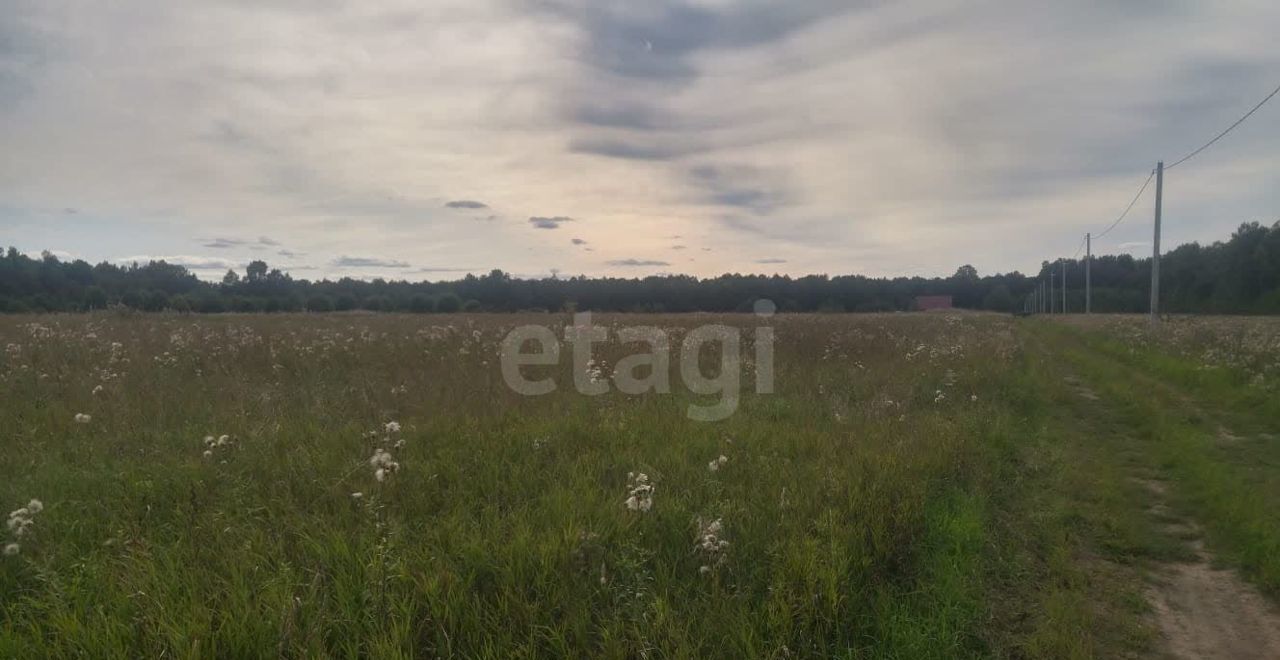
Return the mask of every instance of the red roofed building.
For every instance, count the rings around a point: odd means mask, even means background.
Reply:
[[[950,295],[928,295],[926,296],[917,296],[915,299],[915,309],[918,311],[926,311],[944,309],[952,309],[953,305],[953,297]]]

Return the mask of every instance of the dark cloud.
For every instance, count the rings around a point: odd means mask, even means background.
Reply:
[[[606,262],[609,266],[639,267],[648,266],[670,266],[669,262],[657,260],[651,260],[628,258],[629,259],[613,260]]]
[[[278,246],[281,244],[279,242],[263,235],[258,238],[258,244],[266,246]]]
[[[306,253],[302,253],[293,251],[286,249],[281,249],[276,252],[277,255],[282,256],[288,258],[294,258],[299,257],[306,256]]]
[[[572,244],[577,245],[583,245],[587,244],[587,241],[583,239],[577,238],[572,238],[571,240]]]
[[[226,249],[245,246],[246,242],[239,239],[217,238],[211,239],[202,239],[206,242],[201,243],[203,247],[215,249]]]
[[[787,259],[771,258],[767,258],[763,259],[758,259],[753,263],[760,264],[782,264],[787,263]]]
[[[574,222],[573,218],[562,216],[548,217],[532,216],[527,221],[534,227],[540,229],[558,229],[562,223],[570,222]]]
[[[770,174],[757,168],[740,166],[734,167],[703,165],[689,169],[689,178],[702,192],[703,200],[717,205],[734,207],[765,215],[786,203],[788,196],[780,182],[773,180]]]
[[[652,105],[642,102],[630,102],[617,100],[607,101],[592,99],[585,102],[571,112],[571,119],[587,125],[606,128],[618,128],[634,130],[652,130],[669,127],[675,121]]]
[[[672,248],[674,250],[682,250],[686,249],[686,246],[682,245],[673,245]]]
[[[662,161],[674,159],[703,151],[704,147],[697,144],[697,140],[673,140],[665,141],[648,138],[639,137],[626,139],[606,138],[578,138],[570,141],[569,148],[571,152],[589,154],[629,160],[643,160]]]
[[[343,256],[332,261],[332,265],[337,268],[387,268],[398,269],[407,268],[411,265],[402,261],[372,257],[357,257]]]
[[[544,0],[538,6],[556,13],[580,26],[588,37],[583,46],[582,60],[606,75],[686,82],[698,76],[692,59],[698,52],[711,49],[756,47],[783,38],[803,27],[854,9],[855,5],[844,0],[816,0],[808,2],[753,2],[726,4],[719,7],[694,6],[677,0],[657,0],[645,3],[642,11],[630,2],[571,2],[563,0]]]
[[[456,209],[483,209],[488,208],[487,204],[478,201],[470,200],[457,200],[453,201],[448,201],[444,207]]]

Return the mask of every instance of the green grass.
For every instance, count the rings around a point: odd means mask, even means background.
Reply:
[[[1150,348],[1134,351],[1110,337],[1061,328],[1046,328],[1065,349],[1059,353],[1082,371],[1112,405],[1113,415],[1137,437],[1137,446],[1149,467],[1172,480],[1177,486],[1174,493],[1179,504],[1205,526],[1216,551],[1244,571],[1245,576],[1273,595],[1280,594],[1280,512],[1274,505],[1280,495],[1280,483],[1275,479],[1280,462],[1280,444],[1264,430],[1280,428],[1280,417],[1273,404],[1242,372],[1228,368],[1205,370],[1194,364]]]
[[[0,363],[1,495],[14,509],[34,497],[45,503],[17,557],[0,557],[0,656],[45,657],[661,657],[792,658],[1113,657],[1150,647],[1140,594],[1142,563],[1171,553],[1138,506],[1129,474],[1137,459],[1113,452],[1060,379],[1055,355],[1083,353],[1080,334],[994,316],[882,315],[776,317],[776,394],[756,395],[747,376],[738,412],[720,423],[691,422],[685,406],[708,399],[685,391],[672,356],[672,394],[582,396],[573,391],[566,350],[560,366],[540,368],[561,386],[546,397],[518,397],[503,384],[495,351],[507,329],[523,323],[565,324],[560,316],[229,315],[213,317],[98,315],[0,318],[0,345],[15,344]],[[743,327],[744,356],[753,356],[754,316],[620,316],[597,317],[599,325],[660,325],[678,339],[697,324],[716,322]],[[367,462],[393,420],[402,424],[399,472],[380,484]],[[722,519],[729,546],[722,561],[695,549],[698,520]],[[651,512],[625,508],[629,472],[646,472],[657,487]],[[1150,432],[1122,405],[1109,421],[1140,452]],[[1224,531],[1271,519],[1251,504],[1222,522]],[[597,347],[597,358],[611,366],[630,350],[615,340]],[[201,438],[224,434],[235,442],[206,459]],[[1223,483],[1189,466],[1173,468],[1188,483]],[[1190,502],[1226,501],[1229,493],[1190,488]],[[1235,470],[1225,456],[1206,454],[1208,465]],[[729,462],[716,472],[706,464],[723,453]]]

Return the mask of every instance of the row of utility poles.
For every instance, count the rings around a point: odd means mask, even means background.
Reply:
[[[1061,271],[1060,289],[1061,293],[1061,307],[1055,305],[1055,274],[1050,267],[1047,282],[1042,279],[1024,301],[1024,312],[1031,314],[1036,313],[1067,313],[1066,278],[1067,261],[1060,259]],[[1151,277],[1150,317],[1152,322],[1159,322],[1159,274],[1163,177],[1164,165],[1162,161],[1157,164],[1155,172],[1156,186],[1154,212],[1154,229]],[[1091,293],[1092,234],[1088,232],[1085,237],[1085,314],[1092,314]]]

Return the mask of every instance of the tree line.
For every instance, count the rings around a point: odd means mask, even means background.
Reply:
[[[1017,312],[1040,281],[1061,273],[1061,261],[1044,262],[1037,274],[1010,273],[980,276],[972,266],[964,265],[949,277],[874,278],[857,275],[811,275],[802,277],[726,274],[711,278],[676,275],[629,278],[552,277],[537,279],[515,278],[500,270],[452,281],[359,280],[348,278],[313,281],[295,278],[258,260],[250,263],[243,274],[230,270],[220,282],[204,282],[182,266],[156,261],[123,265],[61,260],[47,252],[35,259],[10,247],[0,260],[0,312],[69,312],[121,307],[143,311],[218,312],[319,312],[361,310],[423,313],[587,310],[639,312],[748,312],[756,299],[772,299],[783,312],[868,312],[909,310],[920,295],[952,295],[955,307]],[[1169,312],[1280,314],[1280,222],[1267,226],[1254,222],[1241,225],[1228,240],[1205,245],[1185,243],[1162,257],[1162,307]],[[1093,309],[1098,312],[1144,312],[1148,308],[1151,260],[1122,255],[1095,256],[1092,263]],[[1084,267],[1081,259],[1066,260],[1069,311],[1082,311],[1084,304]]]

